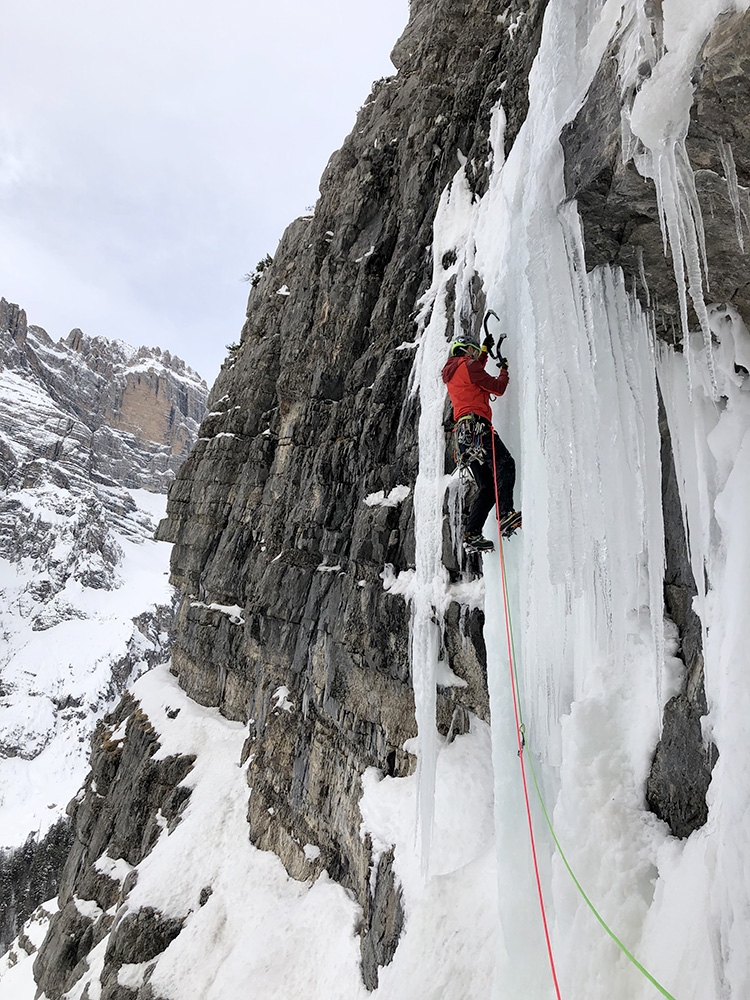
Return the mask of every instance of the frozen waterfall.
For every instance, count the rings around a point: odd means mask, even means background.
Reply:
[[[524,531],[503,545],[528,748],[559,840],[580,883],[614,932],[673,997],[742,997],[750,992],[750,952],[743,915],[750,906],[750,876],[741,858],[748,843],[748,799],[741,777],[750,739],[747,684],[743,684],[743,627],[750,584],[750,535],[745,510],[750,488],[750,408],[746,375],[750,338],[736,312],[706,305],[708,278],[701,215],[684,146],[691,100],[690,74],[694,59],[722,4],[664,4],[666,52],[650,51],[653,74],[623,113],[624,142],[642,173],[656,182],[665,242],[676,274],[686,337],[688,292],[701,327],[683,356],[656,341],[648,317],[618,271],[602,268],[586,274],[578,213],[565,196],[560,130],[576,113],[610,38],[618,31],[623,84],[646,49],[647,19],[638,3],[616,4],[564,3],[551,0],[531,81],[529,117],[504,163],[502,106],[493,113],[493,170],[488,194],[474,202],[461,169],[443,198],[435,224],[434,282],[424,301],[415,383],[421,400],[420,471],[416,489],[417,565],[412,654],[419,732],[419,846],[422,872],[445,878],[446,860],[429,859],[442,781],[450,781],[449,751],[434,731],[435,678],[447,582],[439,560],[444,490],[442,417],[445,398],[439,372],[475,275],[503,322],[511,365],[511,389],[495,406],[495,426],[517,459]],[[708,714],[704,734],[717,741],[721,754],[709,793],[709,823],[685,841],[676,841],[645,806],[644,790],[666,703],[680,686],[679,665],[665,642],[663,590],[664,565],[657,371],[672,438],[705,642]],[[484,557],[486,635],[491,702],[496,874],[500,924],[496,937],[494,998],[554,996],[533,877],[516,746],[499,561],[492,555]],[[604,932],[569,876],[535,802],[534,821],[555,960],[564,996],[606,995],[614,1000],[656,996],[657,990]],[[414,912],[435,892],[409,878]],[[446,287],[455,281],[454,315],[446,309]],[[454,265],[441,267],[447,250],[457,251]]]

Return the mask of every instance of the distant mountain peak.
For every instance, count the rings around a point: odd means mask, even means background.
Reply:
[[[77,328],[55,344],[41,327],[28,324],[25,310],[0,298],[0,376],[4,390],[0,406],[0,431],[25,450],[23,458],[0,452],[0,484],[7,484],[18,478],[20,462],[34,458],[53,458],[61,468],[77,475],[82,470],[114,483],[164,493],[195,439],[205,408],[208,389],[204,380],[180,358],[158,347],[134,347],[119,340],[88,336]]]

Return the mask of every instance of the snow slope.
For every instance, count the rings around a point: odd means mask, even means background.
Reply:
[[[173,605],[173,591],[168,582],[169,546],[152,541],[157,519],[164,512],[166,497],[144,491],[116,491],[130,501],[130,509],[121,519],[119,530],[109,526],[97,493],[75,494],[45,486],[5,496],[19,504],[31,537],[43,541],[42,552],[24,554],[18,561],[0,557],[0,628],[5,639],[0,654],[0,832],[0,848],[19,846],[31,832],[41,835],[63,814],[68,801],[75,795],[87,771],[90,735],[97,720],[117,701],[124,687],[150,664],[168,658],[168,627]],[[88,552],[81,539],[94,523],[100,545]],[[93,574],[106,574],[107,586],[91,585]],[[111,561],[102,558],[102,549],[111,553]]]
[[[143,675],[131,689],[160,735],[159,759],[174,754],[195,754],[195,765],[183,783],[194,790],[178,824],[170,833],[166,826],[153,850],[137,868],[137,884],[117,913],[118,919],[142,906],[155,906],[164,914],[185,918],[183,930],[155,960],[121,968],[118,983],[136,990],[146,978],[159,996],[191,1000],[216,1000],[256,995],[271,998],[317,997],[332,1000],[363,1000],[370,995],[361,983],[359,942],[356,931],[360,910],[347,893],[324,874],[312,884],[291,880],[274,854],[255,849],[247,838],[247,789],[245,768],[238,766],[247,728],[189,700],[164,665]],[[489,728],[478,722],[472,732],[446,747],[439,764],[440,791],[436,809],[435,878],[424,886],[413,838],[416,779],[382,780],[374,771],[366,776],[365,823],[378,828],[383,843],[396,842],[406,855],[402,868],[414,918],[393,964],[383,972],[383,985],[373,996],[399,998],[434,995],[459,1000],[468,984],[487,981],[492,974],[496,903],[492,841],[492,780]],[[15,964],[0,963],[0,999],[18,1000],[35,995],[31,972],[34,956],[13,945]],[[107,935],[88,956],[88,969],[67,997],[98,996]],[[97,865],[124,878],[132,868],[104,858]]]

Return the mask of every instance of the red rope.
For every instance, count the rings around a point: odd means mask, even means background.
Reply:
[[[520,718],[517,689],[514,675],[513,650],[503,548],[497,479],[495,437],[494,430],[490,427],[491,433],[496,516],[498,528],[499,551],[509,664],[518,749],[518,755],[521,771],[532,858],[544,933],[551,973],[557,999],[562,1000],[556,972],[542,888],[535,842],[523,753],[524,749],[524,741]]]

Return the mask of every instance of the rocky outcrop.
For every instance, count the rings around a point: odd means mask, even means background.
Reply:
[[[177,823],[190,795],[180,784],[192,766],[191,758],[171,757],[152,759],[160,744],[151,723],[130,697],[126,695],[117,710],[100,723],[93,740],[91,771],[80,797],[71,803],[69,810],[76,836],[62,876],[58,910],[35,961],[35,979],[49,1000],[56,1000],[76,983],[88,966],[87,957],[96,944],[108,937],[102,973],[102,1000],[123,1000],[133,994],[118,983],[118,972],[123,965],[144,962],[160,953],[181,930],[181,924],[148,907],[129,912],[126,906],[120,909],[135,881],[129,874],[148,853],[163,828]]]
[[[662,737],[657,745],[646,789],[646,799],[651,810],[667,823],[675,837],[686,837],[705,823],[708,815],[706,796],[713,768],[718,758],[718,748],[704,739],[700,718],[707,712],[704,680],[704,665],[701,623],[693,608],[693,599],[697,592],[688,555],[683,518],[666,420],[662,417],[660,424],[662,439],[662,488],[666,549],[665,588],[665,609],[677,628],[680,641],[680,655],[686,666],[684,689],[669,700],[664,709]]]

